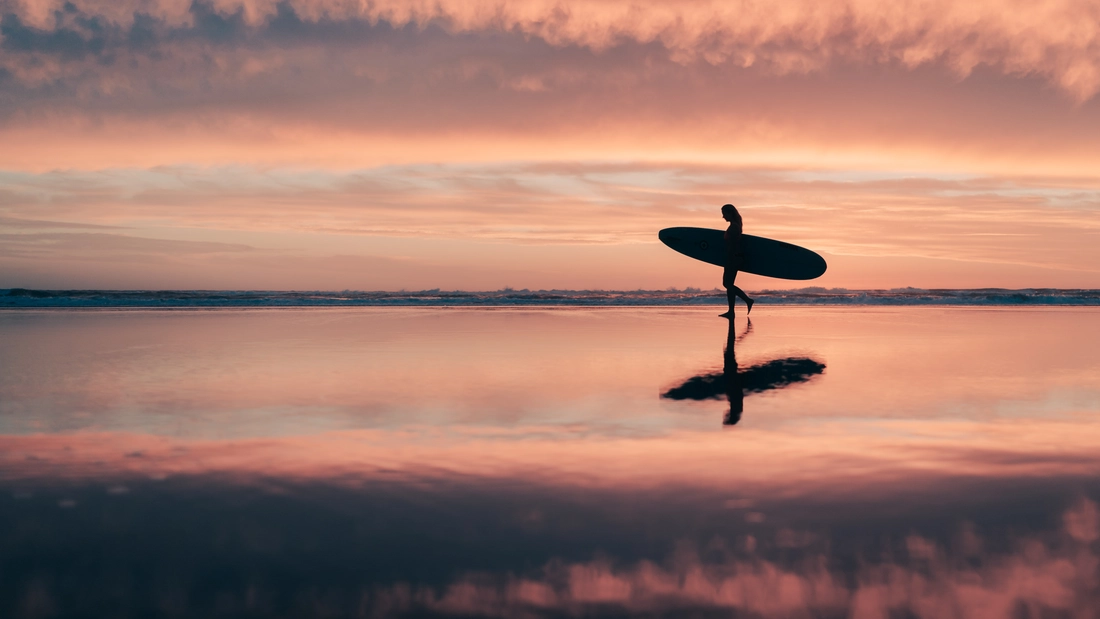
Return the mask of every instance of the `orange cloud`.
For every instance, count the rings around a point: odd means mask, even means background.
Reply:
[[[668,251],[656,239],[656,230],[673,225],[720,226],[714,207],[732,200],[743,207],[748,232],[805,245],[825,254],[833,264],[820,285],[854,287],[1050,286],[1093,287],[1100,281],[1095,209],[1100,181],[1093,177],[995,177],[677,164],[578,162],[391,166],[347,172],[325,170],[185,167],[87,172],[9,173],[0,178],[0,233],[6,234],[0,260],[7,264],[8,286],[28,286],[30,280],[62,282],[56,277],[79,273],[86,286],[119,287],[120,267],[136,280],[120,287],[241,287],[358,289],[552,287],[651,288],[713,285],[711,270]],[[221,261],[220,280],[209,279],[208,261]],[[578,280],[573,264],[600,264]],[[758,279],[752,287],[784,287],[791,283]]]

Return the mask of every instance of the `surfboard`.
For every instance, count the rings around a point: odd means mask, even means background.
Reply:
[[[825,273],[827,266],[826,261],[818,254],[808,249],[793,244],[757,236],[742,234],[742,248],[745,256],[739,270],[743,272],[780,279],[803,280],[813,279]],[[687,227],[665,228],[659,232],[659,239],[670,248],[689,257],[719,266],[725,266],[726,255],[724,241],[724,230]]]

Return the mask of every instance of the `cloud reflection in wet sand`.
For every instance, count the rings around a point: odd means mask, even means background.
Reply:
[[[1023,536],[1010,540],[1015,549],[1006,553],[983,553],[982,540],[971,527],[963,529],[963,539],[953,550],[914,534],[905,539],[904,559],[866,563],[854,574],[844,574],[829,568],[834,561],[827,553],[806,555],[797,566],[786,567],[758,556],[707,563],[691,552],[683,553],[664,565],[646,561],[618,567],[607,559],[573,564],[548,564],[541,578],[476,574],[464,576],[441,591],[402,584],[374,595],[375,608],[390,610],[428,609],[447,614],[497,616],[556,614],[682,613],[686,610],[729,609],[761,616],[832,616],[871,619],[900,615],[926,618],[1046,616],[1052,612],[1079,617],[1089,616],[1100,601],[1100,555],[1095,543],[1098,537],[1098,510],[1095,502],[1083,500],[1064,514],[1065,527],[1041,536]]]
[[[601,436],[581,426],[529,426],[513,429],[407,427],[396,430],[351,430],[304,436],[219,440],[182,440],[139,434],[90,432],[0,437],[0,465],[3,479],[108,480],[129,477],[216,474],[243,481],[271,476],[295,480],[364,479],[379,475],[409,479],[474,476],[495,479],[521,478],[545,483],[587,487],[651,487],[669,484],[685,487],[739,487],[783,488],[797,496],[813,488],[835,487],[855,495],[872,487],[887,487],[904,478],[911,483],[927,478],[978,477],[1001,478],[1100,474],[1094,446],[1100,443],[1100,423],[1082,418],[1074,421],[1010,420],[995,422],[937,421],[822,421],[803,428],[745,428],[736,439],[708,430],[670,431],[659,436]]]
[[[215,477],[195,476],[96,488],[48,484],[1,502],[0,517],[10,535],[0,539],[9,564],[0,581],[0,606],[24,610],[12,616],[42,616],[48,608],[68,614],[114,606],[184,615],[289,613],[293,615],[396,616],[406,615],[557,616],[681,615],[737,612],[766,617],[944,617],[1019,617],[1063,610],[1080,617],[1098,602],[1097,505],[1087,498],[1058,497],[1073,480],[1001,483],[994,501],[970,488],[939,487],[902,493],[899,514],[883,514],[881,502],[848,503],[848,496],[824,506],[813,501],[731,500],[719,505],[715,492],[690,497],[669,489],[651,493],[537,487],[523,480],[477,482],[460,478],[415,484],[379,481],[342,488],[279,481],[228,483]],[[1036,525],[1022,520],[1029,505],[1042,511]],[[920,511],[938,500],[944,502],[939,514]],[[1012,513],[1012,525],[996,522],[1002,513]],[[955,514],[976,515],[977,526]]]

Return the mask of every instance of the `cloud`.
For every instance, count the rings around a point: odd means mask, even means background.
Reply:
[[[320,169],[179,166],[138,169],[0,173],[0,226],[27,234],[37,225],[46,237],[14,237],[8,257],[34,250],[37,270],[64,269],[59,261],[75,249],[59,226],[124,226],[127,255],[138,256],[134,238],[154,237],[177,241],[221,243],[255,248],[255,258],[225,262],[218,272],[235,276],[245,288],[262,261],[282,261],[303,280],[271,281],[274,288],[318,289],[305,268],[315,266],[314,282],[325,281],[334,289],[556,287],[652,288],[706,284],[704,271],[658,244],[656,231],[673,225],[718,226],[715,207],[731,200],[743,207],[749,232],[805,245],[835,261],[825,284],[858,287],[898,285],[898,273],[920,272],[920,279],[903,278],[903,283],[928,287],[963,285],[1035,286],[1038,272],[1081,288],[1096,284],[1099,181],[1092,177],[940,175],[669,163],[565,162],[386,166],[348,171]],[[416,258],[423,274],[448,272],[443,280],[420,276],[404,283],[391,278],[332,280],[331,260]],[[79,241],[85,257],[114,250],[86,236]],[[570,266],[584,264],[585,280],[567,279]],[[672,279],[676,272],[699,273],[699,279]],[[414,265],[407,260],[391,267],[405,271]],[[362,268],[359,274],[383,273],[383,268]],[[874,273],[896,271],[880,283]]]
[[[659,46],[676,61],[763,67],[777,74],[822,71],[832,63],[895,64],[911,68],[938,62],[963,77],[982,64],[1012,75],[1039,75],[1080,101],[1093,96],[1100,87],[1098,10],[1093,2],[1070,0],[1040,4],[984,1],[962,5],[944,0],[916,0],[882,3],[854,0],[822,3],[805,0],[729,3],[695,1],[643,8],[629,1],[556,3],[539,0],[496,2],[386,0],[368,3],[255,0],[220,0],[188,3],[178,2],[106,3],[93,0],[27,0],[4,2],[3,45],[8,52],[75,58],[134,50],[146,51],[168,42],[197,41],[209,46],[272,42],[305,44],[369,38],[380,24],[393,30],[439,28],[455,34],[487,32],[518,33],[558,47],[575,46],[602,52],[627,42]]]
[[[143,238],[116,234],[85,232],[68,232],[64,233],[34,233],[0,234],[0,259],[6,258],[41,259],[55,260],[60,258],[86,260],[105,261],[139,259],[146,260],[156,257],[174,255],[235,253],[251,251],[253,248],[240,244],[194,241],[183,241]],[[58,227],[69,227],[65,224]]]
[[[909,166],[1058,171],[1095,169],[1100,154],[1094,136],[1100,116],[1089,74],[1097,56],[1089,3],[1048,3],[1005,10],[997,3],[904,2],[900,3],[680,3],[641,10],[617,0],[610,2],[415,3],[181,2],[106,3],[8,2],[2,6],[0,137],[19,147],[0,154],[0,165],[20,169],[255,162],[356,167],[398,162],[670,158],[730,162],[901,162]]]
[[[56,231],[65,230],[79,230],[83,231],[94,230],[112,230],[117,229],[117,226],[108,226],[93,224],[88,224],[42,220],[21,219],[17,218],[0,217],[0,230],[52,230]]]

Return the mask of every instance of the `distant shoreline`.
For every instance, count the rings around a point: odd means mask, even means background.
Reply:
[[[569,306],[584,307],[695,306],[723,305],[727,302],[722,289],[703,290],[694,289],[654,291],[552,290],[504,290],[481,292],[431,290],[390,292],[378,291],[214,291],[192,290],[159,291],[121,290],[37,290],[14,288],[0,290],[0,309],[41,308],[95,308],[336,307],[432,307]],[[812,287],[794,290],[763,290],[750,293],[764,305],[906,306],[915,305],[970,306],[1100,306],[1100,290],[1039,288],[1014,290],[1002,289],[925,289],[855,290]]]

